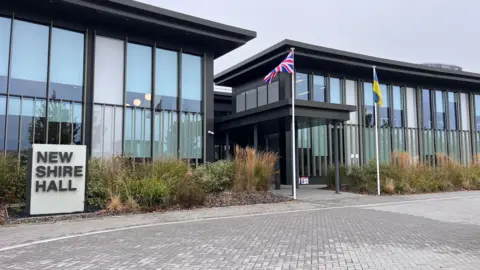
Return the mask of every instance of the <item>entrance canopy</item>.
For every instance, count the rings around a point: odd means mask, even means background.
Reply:
[[[220,131],[228,131],[234,129],[244,128],[248,126],[255,125],[260,129],[274,133],[278,133],[278,121],[291,118],[292,114],[292,103],[291,99],[286,99],[274,103],[259,107],[246,111],[225,116],[216,121],[217,126]],[[295,109],[296,123],[299,128],[317,126],[332,123],[348,121],[350,117],[350,112],[356,111],[356,106],[341,104],[336,104],[302,100],[295,100]]]

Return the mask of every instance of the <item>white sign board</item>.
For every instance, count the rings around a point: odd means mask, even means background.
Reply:
[[[86,145],[59,145],[33,144],[29,158],[28,179],[27,191],[29,196],[28,207],[30,215],[37,215],[67,213],[80,212],[84,212],[86,168]]]

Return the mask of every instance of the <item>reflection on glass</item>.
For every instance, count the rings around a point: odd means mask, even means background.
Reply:
[[[356,82],[351,80],[346,80],[346,98],[345,103],[349,105],[352,105],[357,106],[357,95]],[[350,120],[346,123],[353,124],[357,124],[358,122],[357,112],[356,111],[350,113]]]
[[[341,92],[340,79],[336,78],[330,78],[330,103],[341,104],[342,102]]]
[[[423,89],[423,98],[422,102],[423,108],[423,116],[424,128],[427,129],[431,129],[432,127],[431,121],[432,122],[430,94],[430,90],[426,89]]]
[[[0,152],[5,150],[5,133],[6,113],[6,97],[2,96],[0,96]]]
[[[387,86],[383,84],[380,84],[380,87],[382,95],[383,105],[382,107],[378,106],[377,108],[379,113],[379,126],[382,127],[386,127],[390,126],[390,111],[389,107],[390,107],[389,99],[387,90]]]
[[[56,28],[53,28],[52,31],[50,73],[50,98],[53,98],[65,100],[82,101],[83,95],[84,45],[84,36],[83,34]]]
[[[455,99],[455,94],[452,92],[448,92],[448,99],[449,119],[449,129],[451,130],[455,130],[457,129],[457,125],[456,121],[457,117],[457,103]]]
[[[295,74],[296,80],[295,89],[296,95],[296,99],[304,100],[308,100],[309,98],[309,91],[308,74],[298,73]]]
[[[177,110],[178,72],[178,53],[174,51],[170,51],[156,48],[155,65],[155,101],[154,99],[155,110]]]
[[[267,86],[262,86],[257,89],[258,93],[258,106],[262,106],[267,104]]]
[[[48,107],[48,144],[81,144],[82,113],[82,108],[81,104],[72,103],[70,102],[50,101]]]
[[[122,107],[97,105],[94,105],[93,115],[92,138],[92,156],[97,157],[110,157],[114,155],[118,155],[122,153],[122,128],[123,116]]]
[[[403,106],[403,98],[402,91],[403,89],[397,86],[393,86],[393,115],[393,126],[396,127],[402,127],[403,125],[403,119],[404,115]]]
[[[0,17],[0,34],[1,32],[0,39],[0,93],[7,93],[7,85],[8,69],[9,57],[10,37],[11,23],[11,19],[4,18]],[[0,142],[0,149],[3,149],[4,142]],[[5,135],[0,135],[3,136]]]
[[[125,146],[124,153],[129,156],[137,158],[146,158],[151,157],[151,113],[149,110],[136,108],[126,108],[125,115],[125,134],[124,132],[125,140]]]
[[[182,113],[180,130],[181,134],[181,157],[189,159],[202,159],[202,154],[202,118],[200,114],[196,113]]]
[[[316,101],[321,102],[325,102],[325,88],[326,90],[325,84],[325,80],[323,76],[314,75],[313,78],[314,89],[313,90],[313,100]]]
[[[464,130],[470,130],[469,112],[470,112],[469,108],[470,108],[468,97],[469,96],[465,93],[460,93],[460,102],[461,102],[460,106],[462,109],[460,113],[459,112],[461,119],[461,129]]]
[[[236,96],[236,112],[241,112],[245,110],[245,92],[243,93],[241,93]]]
[[[10,94],[31,96],[45,98],[46,96],[46,86],[48,62],[48,50],[49,28],[46,26],[15,20],[13,25],[12,50],[11,76],[10,83]]]
[[[152,48],[150,47],[131,43],[127,43],[127,47],[126,82],[126,103],[138,107],[151,108],[151,101],[145,100],[145,94],[151,94],[152,70]]]
[[[407,113],[407,127],[412,128],[416,128],[417,126],[417,106],[416,89],[412,88],[407,88],[406,97],[406,103]]]
[[[195,112],[201,112],[202,90],[202,72],[201,57],[187,54],[182,54],[182,88],[181,95],[182,111]]]
[[[31,147],[32,143],[45,143],[45,134],[46,130],[45,119],[46,111],[45,106],[46,102],[43,100],[12,97],[9,98],[8,119],[8,124],[6,132],[7,139],[7,143],[6,147],[7,151],[11,151],[26,150]]]
[[[276,81],[271,83],[267,85],[268,91],[268,102],[269,104],[272,103],[279,101],[279,83],[280,82]]]
[[[475,116],[476,130],[480,130],[480,95],[475,95]]]
[[[94,75],[94,103],[101,103],[119,105],[123,105],[124,64],[124,41],[99,36],[95,36],[95,52]]]
[[[365,121],[365,125],[369,126],[373,126],[375,124],[374,119],[375,121],[374,114],[374,110],[373,91],[373,87],[372,83],[366,82],[364,84],[364,100],[365,108],[364,106]]]
[[[178,128],[177,113],[170,111],[164,111],[155,113],[155,117],[154,144],[154,157],[171,158],[176,158],[178,151]]]
[[[256,108],[257,106],[257,93],[256,89],[253,89],[246,92],[246,107],[247,111],[249,109]]]
[[[444,92],[436,90],[438,91],[435,91],[436,107],[437,127],[435,128],[440,129],[445,129],[445,109],[444,107],[445,105],[443,101],[443,93]]]

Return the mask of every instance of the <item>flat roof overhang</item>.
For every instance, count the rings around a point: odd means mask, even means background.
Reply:
[[[24,17],[31,18],[37,17],[44,11],[56,26],[56,21],[63,21],[82,24],[86,27],[102,25],[115,29],[128,35],[148,36],[151,40],[165,41],[170,40],[183,44],[191,44],[205,51],[213,52],[213,57],[217,58],[241,46],[256,37],[256,32],[219,23],[199,18],[131,0],[17,0],[13,1],[3,1],[1,10],[13,12],[15,17],[20,18]]]
[[[380,77],[380,81],[385,80],[405,81],[405,75],[410,80],[427,82],[433,79],[441,81],[447,85],[480,86],[480,74],[468,72],[443,69],[438,68],[369,56],[323,47],[286,39],[280,42],[226,70],[219,73],[215,76],[214,81],[217,85],[224,86],[234,87],[265,75],[280,63],[286,56],[293,46],[295,49],[295,67],[301,69],[326,69],[330,72],[368,78],[372,78],[372,66],[376,66],[378,72]]]
[[[290,99],[287,99],[238,113],[222,117],[216,120],[216,124],[220,131],[226,131],[241,128],[259,123],[259,128],[271,133],[275,133],[277,128],[276,124],[278,121],[292,116],[292,104]],[[350,113],[357,110],[356,106],[340,104],[336,104],[301,100],[295,100],[295,114],[297,123],[300,128],[307,127],[316,126],[333,122],[343,122],[350,120]]]

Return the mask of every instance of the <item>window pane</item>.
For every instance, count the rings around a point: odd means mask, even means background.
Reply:
[[[393,126],[396,127],[402,127],[403,125],[403,119],[404,115],[403,106],[403,89],[398,86],[393,86]]]
[[[48,108],[48,144],[81,144],[82,112],[81,104],[77,104],[70,102],[50,101]]]
[[[341,96],[340,79],[336,78],[330,78],[330,103],[340,104],[342,103]]]
[[[254,89],[246,92],[246,107],[247,111],[249,109],[256,108],[257,106],[256,93],[256,89]]]
[[[8,124],[6,132],[7,138],[7,151],[18,151],[20,146],[20,150],[26,150],[31,147],[32,143],[45,143],[44,137],[45,131],[45,100],[27,99],[22,99],[14,97],[9,97],[8,120]]]
[[[408,115],[407,122],[407,127],[412,128],[416,128],[417,126],[417,101],[415,93],[417,91],[413,88],[407,88],[406,91],[406,99],[407,117]]]
[[[12,55],[10,90],[10,94],[25,95],[46,98],[46,86],[48,62],[48,50],[49,28],[46,26],[15,20],[13,26]]]
[[[449,117],[449,129],[454,130],[458,129],[457,128],[457,124],[456,122],[457,116],[457,103],[455,99],[455,94],[452,92],[448,92],[448,97]]]
[[[182,139],[181,144],[182,151],[181,152],[181,157],[189,159],[197,159],[202,157],[202,122],[201,115],[196,113],[182,113],[181,130],[181,135]]]
[[[182,92],[181,90],[182,98],[182,111],[197,112],[201,112],[202,90],[202,57],[186,54],[182,54]]]
[[[95,105],[94,104],[92,137],[92,155],[95,157],[110,157],[113,155],[118,155],[122,153],[122,132],[123,112],[122,107]]]
[[[2,96],[0,96],[0,152],[4,150],[5,148],[5,143],[4,141],[5,137],[6,109],[6,97]]]
[[[475,95],[475,116],[476,130],[479,131],[480,129],[480,95]]]
[[[468,95],[464,93],[460,93],[461,111],[461,118],[462,130],[470,130],[469,115],[469,108]]]
[[[445,111],[444,107],[445,105],[443,102],[443,92],[441,91],[435,91],[436,105],[436,109],[437,125],[436,129],[445,129]]]
[[[373,87],[372,83],[366,82],[364,84],[364,100],[365,108],[364,106],[365,121],[365,125],[369,126],[373,126],[375,124],[373,115],[374,115]]]
[[[151,157],[151,115],[150,111],[145,109],[135,108],[127,108],[125,114],[125,154],[133,157],[138,158]]]
[[[136,44],[128,43],[127,46],[126,85],[126,106],[150,108],[151,106],[152,68],[152,48],[150,47]]]
[[[378,106],[379,116],[379,126],[384,127],[390,126],[390,112],[389,108],[390,106],[388,96],[387,86],[383,84],[380,84],[381,94],[382,92],[383,105],[382,107]]]
[[[155,99],[154,104],[156,110],[166,109],[167,110],[177,110],[177,105],[178,77],[178,53],[174,51],[170,51],[161,49],[156,49],[155,80]]]
[[[296,94],[296,99],[305,100],[309,100],[309,89],[308,78],[308,74],[298,73],[295,74],[296,80],[295,90]]]
[[[119,105],[123,105],[124,62],[124,41],[97,36],[95,40],[94,87],[94,103],[102,103]]]
[[[0,17],[0,33],[2,33],[0,36],[0,93],[6,93],[7,89],[8,66],[9,60],[10,35],[11,25],[11,19],[4,18]],[[0,149],[3,149],[3,143],[5,142],[0,142]],[[3,136],[5,135],[0,135]]]
[[[423,124],[425,129],[431,129],[432,127],[432,123],[431,125],[432,120],[431,111],[430,94],[430,90],[426,89],[423,89],[423,98],[422,102],[423,108]]]
[[[268,102],[269,104],[275,102],[279,101],[279,85],[278,81],[277,81],[270,83],[268,86]]]
[[[84,36],[83,34],[56,28],[52,28],[52,35],[50,73],[50,97],[52,98],[78,101],[82,101],[83,97],[84,43]]]
[[[356,106],[357,104],[357,96],[356,81],[346,80],[346,104]],[[358,122],[357,116],[357,112],[351,112],[350,115],[350,120],[346,123],[353,124],[357,124]]]
[[[240,112],[245,110],[245,93],[241,93],[236,96],[236,112]]]
[[[314,92],[314,96],[313,100],[316,101],[321,102],[325,102],[325,80],[323,76],[319,76],[315,75],[313,76]]]
[[[163,111],[159,112],[156,112],[155,117],[154,144],[154,156],[157,157],[168,158],[172,158],[177,157],[178,145],[178,135],[177,114],[176,112],[168,111]]]
[[[267,104],[267,86],[262,86],[258,88],[258,106],[262,106],[266,104]]]

